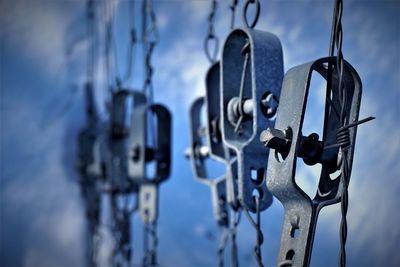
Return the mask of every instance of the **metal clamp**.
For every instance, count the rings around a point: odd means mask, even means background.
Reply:
[[[222,119],[222,132],[223,142],[230,148],[234,150],[237,156],[238,197],[243,206],[253,212],[257,211],[254,196],[258,196],[260,200],[259,205],[260,210],[264,210],[272,204],[272,195],[268,192],[265,182],[265,174],[268,155],[257,139],[262,130],[274,126],[274,117],[276,112],[277,100],[279,96],[283,77],[283,71],[282,48],[279,40],[274,34],[250,29],[235,29],[227,38],[223,48],[222,69],[222,85],[220,106]]]
[[[128,177],[131,182],[140,185],[139,194],[139,208],[142,219],[147,223],[151,223],[157,218],[158,210],[158,185],[169,177],[170,173],[171,159],[171,116],[169,110],[161,104],[153,104],[151,105],[142,105],[134,110],[132,116],[132,124],[135,123],[135,128],[130,132],[128,148]],[[146,167],[150,162],[154,162],[155,170],[154,177],[150,177]],[[149,130],[155,130],[151,132],[155,138],[155,143],[151,145],[148,142]]]
[[[77,167],[83,179],[101,178],[105,178],[106,174],[105,165],[105,154],[103,144],[104,146],[104,135],[99,118],[97,113],[93,91],[93,86],[88,82],[85,87],[86,109],[86,113],[88,124],[85,128],[80,131],[78,137],[78,152]],[[90,181],[91,183],[95,183],[95,181]]]
[[[111,155],[109,170],[111,179],[110,184],[110,190],[113,192],[128,193],[137,191],[137,184],[131,182],[127,177],[127,167],[129,159],[128,154],[129,151],[128,144],[129,133],[139,127],[135,121],[131,121],[131,117],[136,109],[138,109],[146,104],[146,97],[143,93],[126,89],[122,89],[115,92],[112,97],[111,116],[109,144]]]
[[[269,154],[267,187],[270,191],[283,205],[285,211],[280,250],[278,258],[278,265],[289,261],[292,266],[308,266],[311,258],[312,247],[319,211],[325,206],[339,202],[343,187],[340,177],[331,178],[330,174],[338,170],[338,163],[343,155],[339,154],[339,149],[330,145],[336,142],[337,135],[340,125],[340,121],[335,109],[340,106],[340,94],[337,89],[338,77],[336,70],[336,57],[328,57],[295,67],[288,71],[284,79],[276,121],[275,129],[271,128],[263,132],[260,138],[270,150]],[[331,99],[327,99],[323,137],[322,141],[318,141],[318,135],[312,134],[306,138],[302,134],[302,129],[311,79],[314,70],[327,80],[328,75],[328,65],[333,66]],[[361,96],[362,85],[358,74],[350,64],[345,61],[343,79],[346,90],[347,105],[345,106],[347,122],[356,122],[358,118]],[[304,191],[299,188],[295,181],[296,161],[298,157],[302,157],[306,164],[311,165],[318,163],[322,165],[318,188],[313,200]],[[347,160],[350,174],[352,164],[356,134],[356,127],[348,129],[350,141],[353,146],[348,149]]]
[[[223,196],[233,209],[237,210],[240,205],[237,196],[237,179],[233,179],[238,171],[233,168],[237,168],[236,159],[231,154],[231,152],[223,142],[222,137],[221,111],[220,107],[221,87],[220,69],[221,65],[219,61],[211,66],[206,76],[206,92],[205,96],[206,118],[207,123],[206,132],[210,157],[215,160],[223,163],[226,167],[226,196]]]
[[[212,202],[214,217],[219,226],[228,226],[228,213],[226,203],[226,192],[225,175],[213,179],[209,178],[206,170],[205,161],[210,155],[210,147],[207,142],[206,136],[209,131],[206,127],[201,127],[201,113],[202,109],[205,104],[205,97],[198,97],[193,103],[190,109],[190,141],[191,147],[186,152],[186,156],[190,158],[191,163],[194,176],[196,180],[210,187],[212,196]],[[212,148],[219,148],[216,144]],[[218,156],[213,155],[213,157],[218,158]]]

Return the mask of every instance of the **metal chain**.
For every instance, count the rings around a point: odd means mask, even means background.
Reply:
[[[119,267],[126,266],[130,266],[131,264],[133,251],[131,243],[131,212],[123,207],[121,210],[118,203],[117,195],[112,195],[111,198],[112,204],[113,224],[113,234],[116,244],[113,251],[112,260],[113,266]]]
[[[153,84],[152,80],[153,76],[153,68],[151,60],[153,55],[154,49],[159,41],[159,35],[156,21],[156,17],[153,6],[153,0],[143,0],[142,5],[142,40],[143,44],[144,64],[144,81],[143,90],[147,95],[151,103],[153,102],[154,92]]]
[[[246,0],[245,5],[244,3],[242,15],[244,25],[248,28],[249,28],[253,29],[256,25],[258,21],[260,14],[260,4],[259,0]],[[255,15],[250,24],[248,19],[249,13],[248,14],[249,6],[251,5],[255,5]]]
[[[157,227],[156,220],[152,223],[148,223],[148,217],[147,217],[144,224],[143,235],[144,233],[143,240],[143,245],[144,253],[142,261],[143,266],[157,266],[157,248],[158,244]],[[151,245],[149,245],[149,238],[152,240]]]
[[[226,246],[229,236],[228,231],[226,227],[221,227],[220,231],[222,232],[217,254],[218,258],[218,265],[219,267],[223,267],[224,265],[224,254]]]
[[[112,95],[114,88],[114,82],[111,77],[117,77],[118,69],[117,71],[118,65],[116,62],[117,58],[115,48],[115,41],[113,37],[113,22],[114,16],[113,11],[113,7],[109,7],[111,3],[112,5],[112,1],[105,1],[103,5],[103,14],[105,26],[105,51],[104,49],[105,57],[105,68],[107,80],[107,84],[110,94]],[[111,65],[110,54],[113,54],[114,59],[113,62],[113,68],[114,74],[110,73],[112,68]]]
[[[232,209],[231,216],[231,224],[230,222],[231,227],[230,231],[231,243],[231,265],[234,267],[238,267],[238,252],[236,240],[237,230],[237,228],[240,222],[241,218],[241,209],[240,209],[237,211]]]
[[[238,4],[238,0],[232,0],[232,2],[230,6],[231,12],[231,24],[230,26],[231,30],[234,28],[235,24],[236,8]]]
[[[256,260],[259,267],[263,267],[264,266],[262,262],[262,255],[261,246],[264,242],[264,238],[263,233],[261,229],[261,221],[260,214],[261,216],[260,207],[260,200],[258,196],[255,196],[254,198],[256,205],[256,221],[254,221],[249,212],[247,209],[244,209],[245,214],[251,224],[256,230],[257,237],[256,240],[256,244],[254,248],[254,255]]]
[[[137,45],[137,31],[135,23],[135,1],[130,1],[129,4],[130,4],[129,8],[130,26],[130,39],[127,50],[127,56],[126,71],[123,80],[124,83],[129,82],[131,78],[134,71],[134,66],[136,57],[135,50],[135,49]]]
[[[89,84],[92,84],[94,79],[94,69],[95,51],[94,47],[95,41],[95,4],[94,0],[88,0],[87,3],[87,37],[89,44],[87,56],[87,81],[85,81]]]
[[[217,60],[219,48],[219,39],[215,33],[214,23],[216,11],[217,9],[217,0],[212,0],[211,12],[210,13],[208,17],[208,30],[204,43],[204,47],[205,53],[207,57],[211,64],[215,63]],[[210,44],[211,46],[212,42],[214,42],[214,48],[212,52],[210,46]]]

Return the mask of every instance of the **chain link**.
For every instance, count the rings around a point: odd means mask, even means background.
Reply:
[[[236,12],[236,8],[238,4],[238,0],[232,0],[232,2],[230,6],[231,12],[231,26],[230,24],[231,31],[235,26],[235,22]]]
[[[260,4],[259,0],[246,0],[246,1],[243,7],[243,11],[242,16],[244,25],[248,28],[249,28],[253,29],[256,25],[258,21],[260,14]],[[255,15],[250,24],[249,22],[249,17],[248,19],[249,13],[249,6],[251,5],[255,5]]]
[[[223,267],[224,265],[224,254],[228,239],[229,236],[228,231],[226,227],[221,227],[220,232],[221,230],[221,236],[220,243],[219,245],[217,254],[218,258],[218,265],[219,267]]]
[[[155,220],[153,223],[148,223],[148,217],[147,217],[144,224],[144,228],[143,232],[144,236],[143,239],[143,243],[144,253],[142,261],[143,266],[157,266],[157,248],[158,244],[157,225]],[[149,239],[151,239],[151,245],[149,245]]]
[[[119,207],[118,199],[118,195],[115,194],[111,196],[112,206],[112,211],[113,221],[112,225],[115,244],[113,252],[112,259],[113,266],[117,267],[130,266],[131,264],[133,251],[131,241],[131,211],[127,210],[125,206],[122,208]]]
[[[215,16],[217,8],[217,2],[216,0],[212,0],[211,12],[210,13],[208,17],[208,31],[205,39],[204,44],[205,53],[208,59],[212,64],[216,62],[217,60],[219,48],[219,39],[215,33],[214,23],[215,19]],[[210,45],[211,47],[212,43],[214,43],[214,47],[212,51],[210,47]]]
[[[125,74],[123,79],[123,83],[129,82],[131,78],[134,71],[134,67],[136,56],[135,49],[137,45],[138,40],[137,39],[137,31],[135,23],[135,1],[130,1],[129,4],[130,29],[130,39],[127,50],[127,58]]]
[[[87,63],[87,81],[85,81],[89,84],[92,84],[94,79],[94,71],[95,49],[94,47],[95,43],[95,4],[94,0],[88,0],[87,3],[87,37],[89,45],[88,44]]]
[[[263,267],[264,266],[262,262],[262,255],[261,246],[264,242],[264,238],[263,233],[261,229],[261,219],[260,214],[261,216],[260,205],[260,200],[258,196],[255,196],[254,198],[256,206],[256,221],[254,221],[249,212],[247,209],[244,209],[245,214],[252,226],[255,228],[256,232],[256,244],[254,248],[254,255],[257,263],[259,267]]]
[[[240,209],[237,211],[236,211],[232,209],[231,216],[231,224],[230,222],[231,227],[230,231],[231,243],[231,265],[234,267],[238,267],[238,252],[236,240],[237,230],[237,228],[240,222],[241,218],[241,209]]]
[[[153,80],[152,82],[153,75],[152,56],[155,48],[159,41],[159,36],[157,24],[156,17],[153,6],[153,0],[143,0],[142,7],[142,40],[143,44],[144,64],[144,79],[143,92],[147,95],[151,104],[153,101],[154,95]]]

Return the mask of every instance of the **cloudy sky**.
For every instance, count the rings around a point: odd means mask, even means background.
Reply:
[[[84,124],[83,84],[85,71],[85,53],[88,42],[85,38],[85,2],[76,0],[2,0],[0,4],[0,182],[0,261],[3,266],[84,266],[84,215],[74,167],[75,140],[77,132]],[[396,213],[400,188],[400,118],[400,3],[395,0],[345,0],[343,20],[344,38],[343,52],[345,57],[357,70],[363,82],[363,95],[360,117],[377,116],[375,120],[359,127],[352,176],[349,190],[350,202],[348,215],[349,233],[347,246],[349,266],[399,266],[400,216]],[[203,52],[203,42],[207,29],[207,17],[210,7],[209,0],[154,0],[160,32],[160,43],[154,54],[155,72],[154,76],[156,101],[166,104],[173,114],[173,166],[170,180],[161,186],[159,229],[159,261],[164,266],[216,266],[215,252],[218,244],[218,231],[213,220],[209,192],[206,186],[194,182],[189,163],[182,155],[188,144],[188,109],[195,98],[204,94],[204,78],[209,64]],[[266,0],[262,2],[261,18],[256,28],[274,33],[280,38],[283,47],[285,70],[327,55],[328,51],[333,1],[303,0]],[[337,266],[339,242],[340,207],[336,205],[322,211],[317,228],[311,266]],[[275,200],[273,205],[262,214],[264,237],[263,256],[266,266],[273,266],[278,249],[283,212],[281,204]],[[115,2],[117,18],[115,24],[119,69],[124,70],[125,50],[128,39],[127,16],[127,1]],[[256,235],[244,217],[239,228],[238,241],[241,266],[253,266],[252,249]],[[222,41],[229,31],[230,15],[228,6],[231,1],[221,0],[216,15],[216,32]],[[103,67],[104,59],[98,55],[96,92],[98,106],[105,116],[104,104],[107,99]],[[310,95],[309,119],[306,126],[309,131],[319,128],[322,106],[320,95]],[[300,167],[298,171],[299,183],[306,192],[314,194],[317,169]],[[139,263],[141,255],[141,224],[136,214],[133,220],[134,232],[135,263]],[[107,257],[107,232],[108,218],[103,218],[103,257]],[[138,71],[130,86],[140,86],[142,77],[138,62]],[[239,14],[236,26],[243,26]]]

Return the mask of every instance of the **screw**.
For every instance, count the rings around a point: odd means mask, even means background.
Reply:
[[[139,161],[140,157],[140,147],[141,146],[137,145],[132,149],[132,160],[135,162]]]
[[[276,113],[278,106],[279,102],[276,96],[271,92],[268,92],[262,97],[261,102],[261,110],[265,116],[269,118],[273,117]]]
[[[288,129],[284,131],[272,128],[268,128],[268,129],[261,132],[260,136],[260,140],[265,146],[270,148],[275,149],[282,154],[287,154],[288,151],[290,147],[291,141],[291,137]]]
[[[185,158],[190,159],[192,154],[192,149],[190,148],[186,148],[184,152],[184,154]]]

